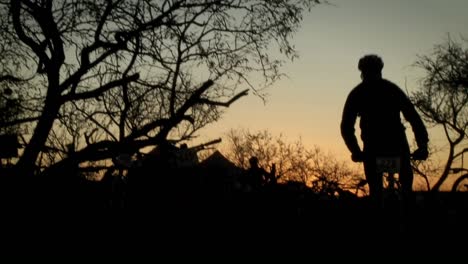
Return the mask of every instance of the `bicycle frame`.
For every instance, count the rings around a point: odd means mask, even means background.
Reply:
[[[401,187],[398,176],[396,175],[400,173],[401,163],[401,158],[398,156],[381,156],[376,158],[376,168],[377,172],[382,178],[382,195],[381,200],[383,204],[382,206],[386,206],[384,204],[390,200],[395,201],[400,201],[402,198]]]

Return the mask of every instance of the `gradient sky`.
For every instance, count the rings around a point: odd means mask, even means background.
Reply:
[[[384,61],[383,77],[394,82],[404,89],[412,90],[417,87],[417,81],[421,76],[421,71],[411,66],[419,55],[430,53],[434,45],[444,42],[448,34],[457,39],[462,35],[467,36],[468,16],[468,0],[330,0],[331,5],[318,5],[305,15],[301,28],[293,40],[301,58],[288,63],[283,69],[287,76],[270,88],[266,104],[251,93],[228,108],[222,120],[203,129],[199,132],[201,142],[221,137],[230,129],[244,128],[253,132],[266,129],[274,135],[282,134],[292,141],[299,139],[307,146],[317,145],[323,150],[335,154],[338,159],[351,160],[340,134],[339,127],[342,109],[346,98],[351,89],[360,82],[360,73],[357,68],[357,62],[362,55],[369,53],[379,54]],[[431,143],[444,144],[443,139],[430,130]]]

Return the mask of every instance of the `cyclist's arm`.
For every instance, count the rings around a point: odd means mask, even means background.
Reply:
[[[359,146],[357,138],[355,134],[355,124],[358,115],[358,111],[356,101],[357,100],[355,92],[351,92],[347,99],[343,110],[341,124],[340,126],[341,130],[341,134],[347,147],[350,151],[353,154],[361,152],[360,146]]]
[[[427,148],[428,143],[429,139],[427,130],[420,116],[416,110],[414,106],[407,96],[401,90],[401,107],[404,118],[409,122],[412,128],[419,149],[420,148]]]

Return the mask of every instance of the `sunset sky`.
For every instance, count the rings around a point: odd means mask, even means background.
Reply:
[[[293,140],[301,139],[306,146],[318,145],[325,151],[335,154],[338,159],[350,160],[350,156],[342,140],[339,129],[342,108],[346,98],[351,89],[360,82],[360,73],[357,68],[357,62],[362,55],[369,53],[379,54],[384,61],[383,77],[394,82],[404,89],[412,90],[417,87],[417,82],[421,75],[421,71],[412,66],[418,55],[429,54],[435,45],[444,42],[448,34],[457,41],[461,35],[468,37],[466,29],[468,25],[468,0],[391,0],[330,0],[331,5],[318,5],[305,15],[302,27],[293,40],[301,58],[287,64],[283,69],[287,76],[270,88],[266,104],[252,94],[243,98],[229,108],[221,121],[210,125],[200,132],[200,140],[221,137],[230,129],[245,128],[253,132],[266,129],[274,135],[282,134],[287,138]],[[443,138],[437,137],[436,133],[430,131],[431,143],[444,144]]]

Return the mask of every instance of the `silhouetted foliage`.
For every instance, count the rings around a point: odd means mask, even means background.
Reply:
[[[145,0],[51,1],[19,0],[0,2],[0,83],[13,80],[20,86],[18,91],[24,98],[28,119],[17,120],[29,129],[25,136],[27,143],[17,164],[24,174],[31,174],[35,166],[55,166],[69,156],[69,148],[74,150],[74,163],[85,165],[109,159],[121,153],[131,154],[146,146],[159,144],[170,137],[175,140],[190,139],[196,131],[221,117],[223,107],[228,107],[250,90],[261,97],[264,89],[281,77],[280,67],[285,60],[295,58],[297,54],[290,40],[300,25],[303,12],[323,1],[313,0],[282,1],[250,0],[203,0],[151,1]],[[271,57],[270,52],[276,47],[282,55]]]
[[[8,87],[8,83],[1,83],[6,86],[0,92],[0,134],[18,134],[18,126],[11,123],[18,119],[21,113],[20,104],[20,98],[18,98],[18,94]]]
[[[248,161],[252,156],[258,157],[259,165],[270,172],[272,164],[276,164],[276,173],[279,182],[300,182],[311,187],[315,183],[320,183],[314,185],[315,191],[320,192],[324,189],[330,186],[336,186],[335,190],[340,188],[354,190],[362,178],[357,171],[352,170],[345,162],[340,162],[331,154],[325,153],[317,146],[310,150],[305,147],[300,139],[291,143],[286,141],[282,135],[276,137],[266,130],[255,132],[251,132],[248,130],[230,130],[227,134],[227,156],[238,166],[244,168],[249,168]]]
[[[0,84],[4,87],[0,91],[0,159],[7,159],[8,165],[11,165],[11,159],[18,157],[18,149],[21,147],[18,136],[20,133],[18,124],[15,121],[21,118],[21,99],[16,92],[9,87],[15,85],[11,82],[4,82]],[[4,163],[0,163],[0,167],[2,167]]]
[[[468,138],[467,134],[468,130],[468,48],[466,40],[457,41],[448,36],[445,42],[441,44],[435,45],[431,54],[418,56],[415,66],[423,70],[425,74],[421,81],[421,85],[410,95],[411,99],[415,105],[422,114],[422,118],[428,123],[442,128],[445,133],[448,145],[447,160],[438,180],[431,189],[438,191],[442,184],[450,176],[450,170],[456,161],[462,156],[463,152],[467,152],[466,145]]]

